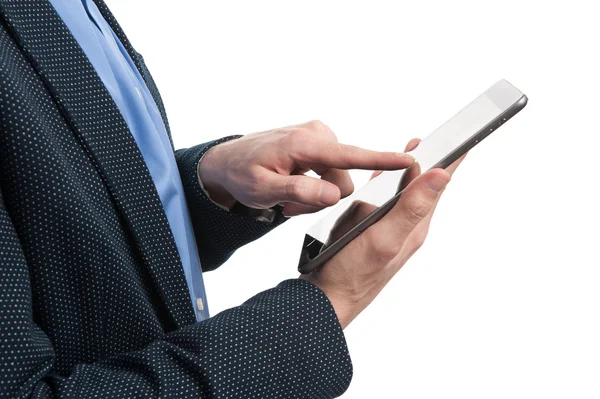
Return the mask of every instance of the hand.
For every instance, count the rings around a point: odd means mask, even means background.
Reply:
[[[464,156],[446,169],[433,169],[411,180],[394,208],[380,220],[352,241],[322,267],[309,274],[299,277],[311,282],[320,288],[329,298],[335,310],[341,325],[344,329],[359,313],[367,307],[383,288],[417,250],[421,247],[427,235],[432,216],[441,195],[455,170],[462,161]],[[352,212],[362,218],[371,211],[372,205],[363,203]],[[414,149],[419,143],[419,139],[412,139],[407,146],[406,151]]]
[[[355,188],[346,169],[393,170],[405,168],[411,165],[414,161],[413,157],[401,153],[372,151],[338,143],[335,135],[323,122],[313,121],[307,123],[249,135],[213,147],[205,155],[199,165],[199,176],[214,202],[230,207],[237,201],[251,208],[264,209],[280,204],[284,206],[284,215],[291,216],[314,212],[335,204],[342,198],[351,194]],[[316,172],[322,179],[304,176],[310,169]]]
[[[338,218],[332,227],[329,235],[323,246],[325,248],[333,243],[366,218],[373,212],[379,208],[372,204],[359,200],[355,200],[350,205]],[[397,192],[404,190],[410,182],[421,174],[421,167],[417,161],[403,172],[398,187]],[[371,180],[379,175],[383,171],[375,171],[371,177]]]

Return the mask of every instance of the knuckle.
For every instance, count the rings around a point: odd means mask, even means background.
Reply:
[[[268,172],[262,168],[254,165],[249,168],[248,179],[249,185],[251,190],[259,191],[263,190],[267,184],[268,178]]]
[[[307,190],[306,186],[300,179],[296,178],[289,178],[285,186],[285,193],[287,197],[292,198],[304,198],[306,194]]]
[[[320,131],[318,132],[324,131],[329,128],[321,121],[319,120],[314,120],[307,122],[307,124],[306,124],[309,129],[315,131]]]
[[[323,133],[324,133],[329,140],[334,142],[338,142],[338,139],[336,135],[331,128],[328,127],[330,126],[324,125]]]
[[[405,219],[411,226],[415,226],[422,220],[426,217],[430,209],[430,206],[428,202],[420,198],[415,198],[408,202],[404,209],[403,215]]]
[[[401,243],[397,240],[389,236],[382,236],[375,231],[370,229],[363,233],[368,244],[369,251],[375,260],[376,263],[384,264],[392,260],[401,250]]]

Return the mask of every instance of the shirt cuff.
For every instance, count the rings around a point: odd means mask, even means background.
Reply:
[[[231,209],[213,200],[210,196],[204,185],[200,176],[200,165],[206,153],[204,154],[203,154],[198,162],[197,171],[197,180],[199,184],[200,187],[209,200],[218,207],[226,211],[231,211]]]

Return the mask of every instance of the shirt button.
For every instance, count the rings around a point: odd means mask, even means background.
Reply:
[[[202,298],[197,298],[196,302],[197,306],[197,308],[199,311],[203,311],[204,309],[204,307]]]

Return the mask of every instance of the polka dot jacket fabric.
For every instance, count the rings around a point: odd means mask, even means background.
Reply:
[[[273,223],[264,223],[253,218],[249,218],[223,209],[214,204],[206,195],[204,191],[198,183],[196,166],[206,150],[214,145],[240,137],[241,136],[229,136],[207,144],[202,144],[191,148],[176,151],[176,157],[192,219],[197,243],[201,256],[203,272],[213,270],[228,259],[237,248],[248,243],[257,237],[263,235],[286,220],[283,214],[283,208],[276,206],[276,215]]]
[[[320,289],[302,280],[288,280],[240,305],[196,324],[177,250],[150,175],[121,115],[91,65],[47,0],[0,0],[0,398],[330,398],[343,394],[351,380],[352,368],[343,334],[331,305]],[[203,153],[218,141],[175,152],[188,200],[203,264],[208,270],[218,267],[238,247],[257,238],[285,220],[279,208],[275,222],[270,225],[221,210],[205,197],[196,180],[196,165]],[[96,2],[139,66],[164,116],[164,106],[141,57],[136,54],[101,0]]]

